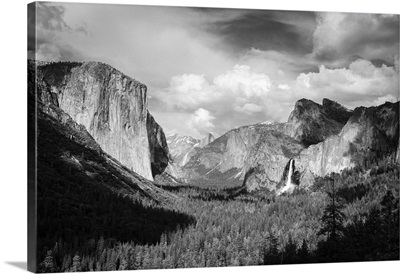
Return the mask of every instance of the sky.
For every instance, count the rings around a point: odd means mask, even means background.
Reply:
[[[399,97],[399,16],[387,14],[330,13],[314,12],[198,8],[122,5],[59,3],[42,3],[37,3],[36,16],[36,37],[28,37],[28,56],[45,61],[98,61],[107,63],[131,77],[145,84],[148,89],[149,110],[168,135],[175,133],[200,138],[210,131],[221,135],[233,128],[265,121],[286,122],[297,100],[305,98],[321,103],[323,98],[334,100],[351,109],[360,106],[375,106],[387,101],[396,102]]]

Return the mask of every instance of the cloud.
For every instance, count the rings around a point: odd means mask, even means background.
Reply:
[[[232,92],[242,97],[249,98],[265,95],[269,90],[271,86],[271,81],[269,77],[265,74],[260,73],[256,73],[251,70],[249,66],[241,65],[235,65],[233,69],[215,78],[214,79],[214,84],[216,89],[221,90]]]
[[[318,13],[317,18],[317,26],[313,35],[313,52],[312,57],[324,64],[334,67],[344,66],[355,59],[360,57],[364,59],[373,60],[393,64],[395,57],[399,51],[399,15],[364,14],[342,13]]]
[[[30,10],[29,17],[30,26],[35,26],[29,31],[28,38],[28,57],[40,60],[49,61],[72,60],[79,60],[83,59],[83,54],[76,49],[61,37],[66,34],[74,36],[77,35],[89,35],[84,25],[72,27],[64,21],[65,11],[65,7],[58,5],[54,5],[50,3],[44,3],[36,2],[36,10]]]
[[[289,85],[285,84],[280,84],[279,83],[278,88],[284,90],[289,90],[290,89]]]
[[[298,97],[301,96],[319,101],[326,97],[342,103],[349,107],[364,106],[370,106],[375,105],[380,102],[388,101],[394,101],[398,95],[399,91],[399,72],[396,68],[383,65],[380,67],[375,66],[370,60],[359,59],[352,62],[348,68],[330,69],[320,65],[319,72],[315,73],[300,74],[293,88],[295,90],[293,95],[297,93]]]
[[[217,76],[209,84],[204,75],[185,74],[172,77],[168,88],[159,91],[155,96],[172,108],[174,107],[179,109],[192,111],[204,105],[211,105],[212,108],[218,109],[218,112],[223,112],[227,107],[231,108],[242,109],[246,103],[257,102],[261,97],[265,97],[271,88],[272,83],[270,79],[266,74],[254,72],[249,66],[241,65],[236,65],[231,69]]]
[[[212,88],[206,80],[204,75],[186,74],[175,76],[173,76],[170,80],[168,89],[167,87],[167,91],[162,99],[171,105],[175,106],[181,109],[194,109],[199,106],[214,100],[217,94],[213,92]]]
[[[36,51],[36,54],[32,54],[37,60],[46,61],[55,61],[76,60],[80,60],[84,59],[84,56],[79,52],[71,46],[67,44],[42,43],[38,47]]]
[[[255,113],[260,112],[263,110],[263,107],[259,105],[252,103],[246,103],[242,106],[236,106],[235,109],[237,111],[242,112],[248,115],[251,115]]]
[[[250,66],[236,64],[234,67],[208,81],[204,75],[183,74],[172,77],[168,88],[153,92],[154,102],[153,108],[164,113],[163,117],[159,116],[168,127],[172,128],[173,121],[175,113],[181,113],[184,115],[195,112],[198,117],[201,113],[206,117],[204,111],[197,113],[198,109],[205,109],[214,118],[208,122],[216,126],[215,131],[221,134],[233,128],[267,120],[282,120],[282,107],[276,103],[276,98],[285,98],[280,94],[271,92],[278,87],[267,74],[254,72]],[[190,118],[190,125],[194,125],[196,121],[192,115]],[[166,117],[170,114],[171,120]],[[189,131],[184,128],[183,132]],[[155,117],[158,118],[156,113]]]
[[[201,135],[199,136],[204,135],[211,131],[211,130],[215,128],[215,125],[211,122],[216,119],[214,118],[216,117],[212,116],[208,110],[202,108],[198,108],[190,117],[190,118],[187,123],[188,127],[192,129],[196,134],[192,134],[196,136]]]
[[[169,87],[164,90],[159,91],[159,93],[154,96],[165,102],[171,107],[176,107],[183,110],[193,110],[203,105],[212,104],[221,106],[229,102],[243,106],[247,102],[265,96],[269,91],[272,84],[270,78],[265,74],[253,72],[249,66],[239,65],[235,65],[232,69],[215,77],[210,85],[204,75],[185,74],[172,77],[169,82]]]
[[[263,10],[236,10],[226,9],[223,13],[232,15],[217,21],[214,20],[207,24],[202,24],[207,31],[223,38],[228,49],[234,53],[239,54],[254,48],[265,51],[272,50],[277,50],[292,53],[303,54],[312,52],[312,33],[316,25],[314,12],[279,11]],[[216,16],[215,12],[211,9],[207,9],[202,12]]]
[[[311,55],[299,55],[276,51],[271,50],[265,51],[257,49],[253,48],[240,58],[240,63],[252,67],[252,69],[258,72],[263,72],[276,81],[284,81],[288,79],[295,79],[300,73],[314,71],[318,71],[318,62],[309,57]]]

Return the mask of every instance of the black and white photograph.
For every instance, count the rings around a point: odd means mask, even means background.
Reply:
[[[400,23],[398,14],[210,7],[46,2],[28,3],[27,33],[28,221],[28,271],[40,273],[197,268],[388,261],[399,261],[399,207],[400,185],[399,87]]]

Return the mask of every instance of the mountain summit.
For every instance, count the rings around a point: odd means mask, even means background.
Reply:
[[[327,99],[323,99],[323,104],[321,105],[310,100],[306,99],[302,99],[297,101],[294,108],[289,117],[286,128],[286,134],[301,142],[307,146],[324,141],[328,137],[339,133],[352,114],[352,111],[347,109],[336,102]]]

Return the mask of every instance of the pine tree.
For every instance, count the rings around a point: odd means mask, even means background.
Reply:
[[[71,264],[71,256],[69,255],[65,255],[63,260],[62,267],[61,271],[64,272],[65,272],[69,271]]]
[[[76,254],[73,259],[71,272],[80,272],[81,270],[81,259],[79,255],[77,254]]]
[[[325,248],[327,252],[328,259],[335,261],[337,256],[339,252],[339,241],[343,235],[344,227],[343,223],[344,221],[344,214],[341,210],[342,206],[339,202],[335,190],[335,180],[332,175],[328,178],[331,182],[332,187],[331,191],[328,191],[327,193],[329,197],[329,203],[325,208],[321,219],[322,225],[321,229],[318,231],[318,235],[326,235],[327,237],[325,244],[326,244]]]
[[[394,197],[391,191],[387,191],[381,202],[382,210],[381,209],[382,218],[382,222],[385,240],[386,247],[386,251],[389,256],[397,251],[397,258],[398,260],[399,237],[399,199]]]
[[[54,265],[52,252],[50,249],[47,253],[47,254],[43,263],[44,267],[46,272],[53,272],[54,270]]]
[[[105,270],[104,265],[105,267],[107,256],[107,250],[105,249],[104,248],[100,256],[99,260],[96,265],[97,266],[96,269],[98,270],[102,269],[100,270]],[[100,269],[97,268],[100,267]]]
[[[105,243],[103,236],[99,239],[99,240],[97,244],[97,251],[99,255],[101,255],[103,251]]]

